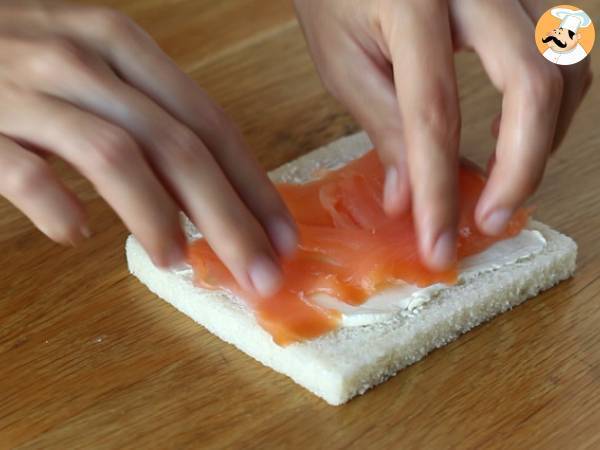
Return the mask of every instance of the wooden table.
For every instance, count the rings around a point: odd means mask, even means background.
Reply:
[[[89,185],[60,164],[58,169],[88,204],[96,237],[77,248],[63,248],[48,241],[4,201],[0,206],[0,447],[45,448],[181,448],[185,447],[262,448],[274,447],[325,448],[353,447],[398,448],[496,447],[600,448],[600,161],[600,84],[595,83],[566,140],[547,170],[547,176],[535,199],[538,218],[574,237],[580,245],[579,268],[573,279],[464,336],[365,395],[340,408],[330,406],[216,338],[149,293],[126,269],[123,248],[126,230]],[[224,106],[241,127],[264,166],[270,168],[357,129],[356,124],[319,84],[289,2],[280,0],[115,0],[104,2],[121,8],[145,26],[168,53]],[[458,61],[464,115],[463,152],[482,163],[493,145],[488,126],[500,102],[473,55],[461,55]],[[600,3],[585,2],[589,13],[600,18]],[[595,74],[600,74],[599,56],[594,61]]]

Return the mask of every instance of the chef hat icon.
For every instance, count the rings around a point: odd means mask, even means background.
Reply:
[[[573,33],[577,32],[579,28],[584,28],[588,27],[591,23],[591,19],[584,11],[580,10],[573,10],[565,8],[553,8],[550,13],[555,17],[561,20],[560,28],[572,31]]]

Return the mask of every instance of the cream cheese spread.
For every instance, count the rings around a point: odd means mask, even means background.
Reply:
[[[367,325],[387,320],[398,314],[409,316],[415,314],[418,309],[435,297],[444,289],[452,289],[451,285],[437,284],[422,288],[399,281],[399,283],[376,294],[359,306],[350,305],[334,297],[323,294],[313,295],[310,300],[322,307],[342,312],[342,327],[350,327]],[[499,241],[484,251],[464,259],[459,264],[459,283],[463,283],[472,279],[483,273],[493,271],[531,258],[543,251],[546,245],[546,241],[544,237],[539,231],[524,229],[515,237]],[[188,264],[174,272],[191,280],[193,276],[193,270]],[[196,231],[188,221],[186,225],[188,236],[199,239],[202,235]]]
[[[398,314],[411,315],[437,295],[443,290],[452,287],[444,284],[437,284],[423,288],[400,282],[396,285],[386,289],[375,295],[359,306],[353,306],[335,298],[324,294],[315,295],[312,299],[315,303],[325,308],[336,310],[342,313],[342,326],[349,327],[367,325],[386,320]],[[497,242],[485,251],[462,260],[459,265],[459,283],[468,281],[483,273],[493,271],[531,258],[543,251],[546,245],[546,241],[542,234],[535,230],[524,230],[515,237]]]

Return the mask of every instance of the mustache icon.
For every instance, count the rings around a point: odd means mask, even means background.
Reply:
[[[551,41],[553,41],[557,46],[561,48],[564,48],[568,45],[557,38],[554,36],[547,36],[547,37],[542,39],[543,44],[544,43],[547,43]]]

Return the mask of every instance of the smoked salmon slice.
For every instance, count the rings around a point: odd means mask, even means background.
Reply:
[[[283,261],[284,283],[282,289],[271,298],[262,298],[241,288],[204,239],[197,240],[189,245],[188,258],[194,270],[194,281],[201,288],[223,290],[242,299],[253,311],[260,325],[271,334],[275,342],[282,345],[317,337],[334,329],[339,325],[341,316],[339,312],[322,308],[310,300],[316,294],[326,294],[352,305],[359,305],[380,290],[400,281],[423,287],[436,283],[455,284],[458,274],[456,267],[444,272],[431,272],[420,262],[412,214],[408,213],[400,217],[390,218],[383,212],[382,201],[384,170],[374,150],[338,169],[327,173],[317,180],[303,184],[278,184],[278,189],[298,225],[300,240],[299,250],[293,258]],[[485,178],[477,169],[469,165],[461,165],[459,175],[460,212],[458,248],[458,260],[480,252],[497,241],[518,234],[527,223],[529,212],[522,208],[514,215],[505,233],[496,239],[479,233],[474,221],[475,206],[485,184]]]

